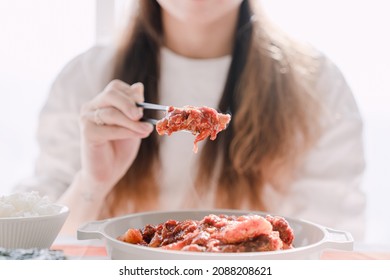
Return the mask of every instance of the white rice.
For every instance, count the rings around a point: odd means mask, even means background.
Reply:
[[[36,192],[24,192],[22,193],[16,193],[5,196],[0,196],[0,218],[19,217],[32,217],[39,216],[50,215],[58,213],[58,208],[51,202],[47,196],[41,196]]]

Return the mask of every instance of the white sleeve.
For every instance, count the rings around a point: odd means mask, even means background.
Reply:
[[[33,190],[37,191],[42,195],[48,195],[53,201],[57,200],[72,182],[75,175],[80,168],[80,139],[79,116],[81,106],[95,95],[99,93],[107,79],[109,67],[104,66],[99,64],[107,61],[107,55],[102,53],[102,49],[95,47],[78,56],[67,64],[55,80],[52,86],[47,100],[40,114],[37,135],[37,139],[39,147],[39,154],[35,166],[35,173],[33,178],[29,178],[19,183],[14,190],[23,191],[29,191]]]
[[[282,205],[277,211],[287,216],[301,218],[333,228],[351,232],[356,240],[362,240],[364,231],[365,196],[361,189],[362,178],[365,166],[362,131],[363,127],[361,118],[357,106],[350,89],[341,73],[330,61],[326,60],[323,66],[323,70],[319,77],[316,89],[324,100],[325,114],[323,121],[324,129],[319,140],[308,154],[294,181],[283,198]]]

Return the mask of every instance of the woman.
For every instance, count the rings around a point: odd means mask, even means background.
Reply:
[[[137,12],[118,48],[96,47],[81,55],[67,65],[55,82],[46,105],[42,112],[39,136],[42,151],[37,164],[37,184],[25,188],[38,189],[70,207],[71,213],[64,230],[72,233],[83,222],[132,212],[156,209],[205,208],[237,208],[268,211],[275,214],[306,219],[328,226],[350,231],[359,239],[363,231],[364,197],[359,188],[364,166],[361,135],[362,125],[352,94],[338,69],[328,60],[308,47],[298,44],[270,25],[252,0],[209,1],[179,0],[140,1]],[[232,114],[232,121],[227,130],[220,133],[215,141],[201,143],[198,154],[192,154],[193,135],[179,132],[171,136],[158,136],[151,124],[141,121],[143,117],[156,117],[153,113],[139,108],[134,104],[144,101],[176,106],[192,105],[197,106],[206,105]]]

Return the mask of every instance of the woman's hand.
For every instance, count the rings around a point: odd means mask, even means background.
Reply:
[[[143,115],[142,108],[137,107],[135,103],[144,101],[143,84],[137,83],[130,86],[124,82],[119,80],[112,80],[98,96],[83,106],[81,113],[81,156],[82,168],[79,174],[85,188],[84,192],[94,196],[104,197],[109,193],[112,188],[126,172],[133,162],[138,152],[142,138],[148,137],[153,130],[153,126],[148,123],[139,121]]]

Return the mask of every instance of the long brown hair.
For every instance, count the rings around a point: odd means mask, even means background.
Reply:
[[[254,14],[254,1],[244,0],[241,5],[238,19],[231,64],[224,90],[218,110],[232,114],[232,122],[225,132],[219,134],[216,140],[207,142],[200,154],[198,174],[196,182],[197,191],[202,196],[213,178],[217,178],[215,207],[238,208],[244,204],[253,209],[265,210],[260,191],[268,183],[281,190],[285,178],[291,179],[295,166],[299,159],[315,139],[318,116],[315,99],[306,88],[302,75],[309,75],[308,70],[313,66],[311,58],[299,52],[299,47],[284,36],[276,36],[271,32],[268,24],[259,13]],[[129,37],[125,38],[118,51],[114,76],[129,83],[142,82],[145,86],[145,100],[149,102],[159,102],[158,91],[160,62],[159,52],[163,42],[163,35],[160,5],[154,0],[139,1],[138,13],[128,31]],[[131,211],[150,210],[157,204],[158,195],[157,172],[159,168],[159,144],[158,137],[156,132],[142,142],[138,155],[126,174],[117,184],[107,199],[111,216],[131,201],[133,206]]]

